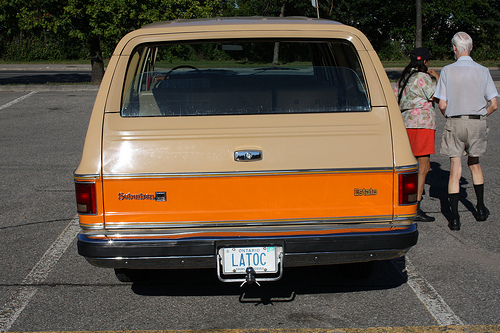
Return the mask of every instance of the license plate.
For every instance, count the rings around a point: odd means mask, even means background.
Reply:
[[[219,250],[222,257],[223,274],[244,274],[248,267],[252,267],[256,273],[275,273],[278,271],[277,252],[277,247],[236,247],[232,248],[223,248]]]

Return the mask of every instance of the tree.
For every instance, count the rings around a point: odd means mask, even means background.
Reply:
[[[71,27],[68,33],[88,42],[92,66],[92,82],[100,82],[104,73],[104,66],[102,50],[102,44],[106,45],[108,53],[113,51],[111,50],[125,34],[144,25],[152,22],[182,18],[199,18],[210,17],[218,13],[222,5],[222,0],[207,0],[203,1],[181,0],[145,0],[141,1],[135,0],[70,0],[65,9],[64,21],[66,27]]]
[[[458,0],[454,1],[444,0],[421,1],[422,7],[422,46],[430,48],[435,57],[443,59],[452,57],[449,46],[451,38],[456,31],[466,31],[474,38],[474,57],[480,60],[500,58],[500,22],[497,18],[500,14],[500,0]],[[358,28],[366,35],[382,59],[387,60],[405,59],[417,44],[416,31],[417,1],[383,0],[319,0],[320,17],[335,20]],[[281,0],[238,0],[236,15],[252,15],[279,16]],[[316,13],[309,0],[297,1],[291,1],[285,0],[286,6],[285,16],[301,16],[316,17]]]
[[[81,58],[84,51],[90,57],[93,71],[92,80],[97,83],[105,72],[103,59],[109,57],[115,46],[123,35],[148,23],[181,18],[199,18],[219,16],[304,16],[316,18],[316,10],[308,0],[82,0],[0,0],[0,56],[8,54],[7,49],[17,53],[16,60]],[[449,46],[452,35],[458,31],[467,31],[474,39],[474,58],[496,60],[500,57],[500,0],[428,0],[422,2],[422,45],[431,49],[434,57],[444,59],[452,57]],[[335,20],[355,27],[365,33],[383,60],[404,59],[416,45],[416,1],[384,0],[319,0],[320,17]]]
[[[202,0],[198,1],[184,0],[67,0],[3,0],[0,5],[0,9],[7,11],[0,18],[0,27],[5,26],[4,30],[13,31],[17,30],[39,34],[46,33],[60,36],[64,39],[76,40],[88,47],[92,68],[92,82],[100,82],[104,73],[103,51],[109,56],[114,47],[125,34],[146,24],[157,21],[181,18],[203,18],[221,14],[223,7],[230,2],[222,0]]]
[[[274,49],[273,61],[273,65],[278,65],[279,63],[279,42],[275,42]],[[286,3],[283,0],[282,4],[279,17],[284,17]]]
[[[461,0],[451,1],[439,0],[435,0],[431,2],[423,2],[424,25],[424,44],[433,49],[435,54],[440,58],[452,58],[453,54],[450,51],[450,41],[454,34],[459,31],[465,31],[474,39],[474,58],[480,60],[494,60],[500,58],[500,24],[497,18],[500,14],[500,8],[499,1],[495,0],[477,0],[473,1]]]

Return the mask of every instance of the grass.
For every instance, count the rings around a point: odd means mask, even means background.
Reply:
[[[384,68],[403,68],[407,66],[409,62],[407,61],[382,61]],[[433,68],[439,67],[443,67],[454,62],[453,60],[431,60],[430,63],[430,67]],[[486,67],[493,68],[498,67],[496,68],[500,68],[500,62],[498,61],[491,60],[487,61],[478,61],[478,63]]]
[[[50,64],[73,65],[90,65],[90,60],[78,60],[56,61],[32,61],[28,62],[12,61],[6,61],[0,60],[0,65],[5,64]],[[383,66],[386,68],[404,68],[409,64],[408,60],[402,60],[400,61],[382,61]],[[431,68],[442,67],[449,64],[455,62],[451,60],[431,60],[430,66]],[[500,68],[500,61],[491,60],[487,61],[477,61],[482,65],[491,68]],[[241,67],[254,65],[256,64],[245,64],[240,62],[239,66]],[[177,65],[185,64],[187,62],[180,62],[177,64],[169,64],[170,66]],[[103,61],[106,67],[108,65],[109,59]],[[234,62],[228,61],[228,67],[231,67],[230,64],[234,65]],[[203,67],[209,67],[210,64],[208,64],[205,62]],[[192,64],[195,66],[197,64]]]

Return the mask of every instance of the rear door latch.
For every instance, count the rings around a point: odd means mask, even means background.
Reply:
[[[235,161],[244,161],[242,162],[253,161],[262,160],[262,151],[256,150],[243,150],[241,151],[235,151],[234,153],[234,157]]]

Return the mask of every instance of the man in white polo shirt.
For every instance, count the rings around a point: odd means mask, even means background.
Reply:
[[[484,178],[479,162],[479,157],[483,155],[486,149],[488,129],[485,118],[498,109],[497,100],[498,93],[488,69],[474,62],[470,56],[472,48],[472,38],[464,32],[458,32],[452,39],[452,46],[456,62],[443,68],[441,72],[440,77],[434,97],[440,100],[439,105],[440,110],[447,119],[442,139],[441,154],[450,157],[450,174],[448,186],[448,191],[452,215],[449,224],[450,230],[460,230],[460,218],[458,212],[458,207],[460,187],[460,179],[462,175],[462,156],[468,154],[468,165],[471,171],[475,192],[477,197],[476,216],[476,221],[485,221],[490,213],[484,204]]]

